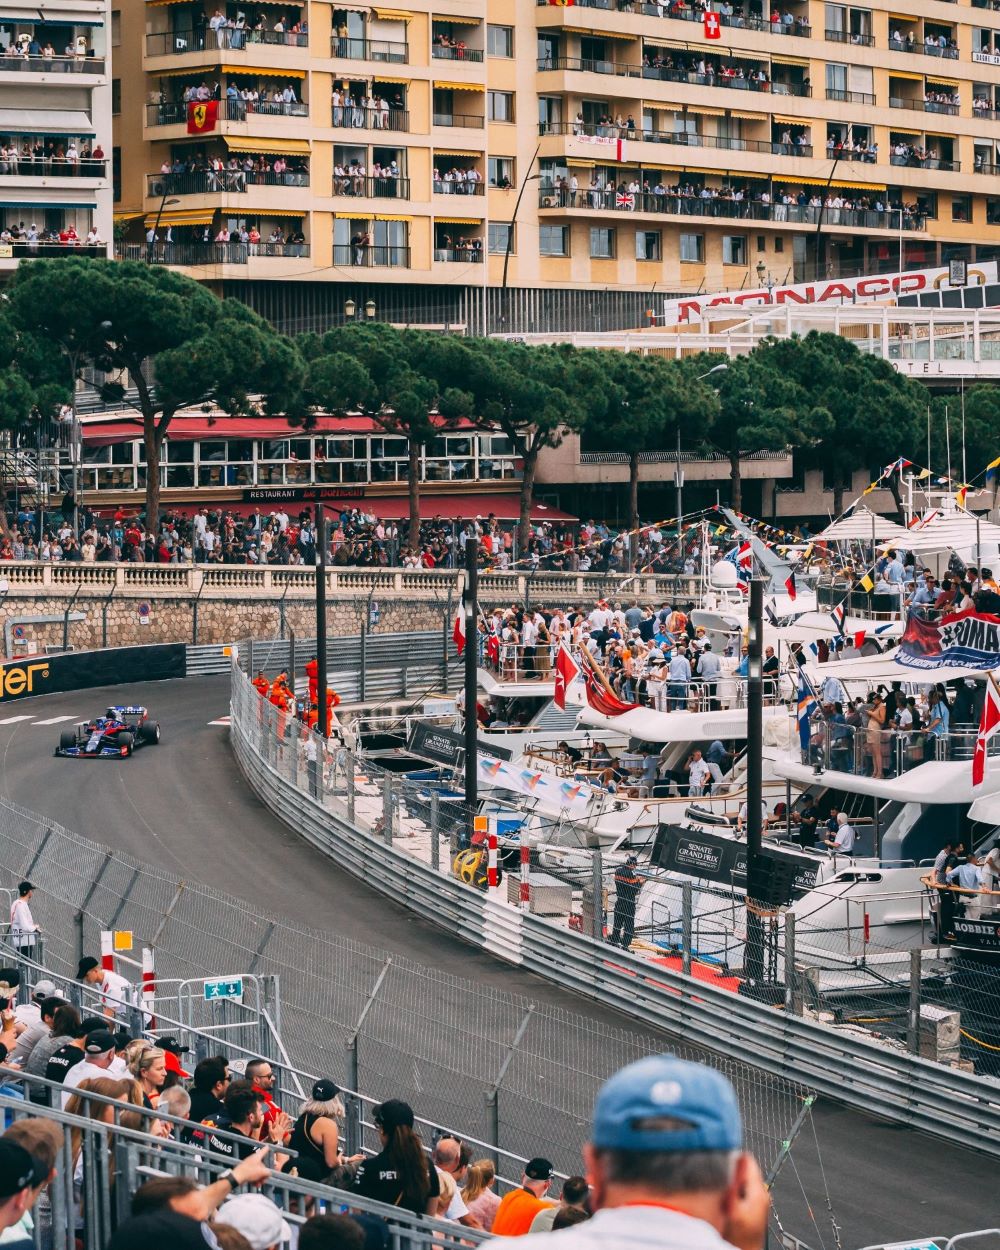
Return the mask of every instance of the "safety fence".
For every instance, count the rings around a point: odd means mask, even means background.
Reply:
[[[56,1126],[61,1139],[55,1164],[55,1177],[34,1210],[37,1244],[52,1250],[104,1250],[113,1231],[129,1216],[131,1197],[146,1181],[165,1176],[182,1176],[209,1187],[231,1168],[234,1159],[179,1139],[189,1123],[163,1112],[149,1113],[130,1104],[93,1093],[86,1094],[75,1114],[31,1099],[58,1099],[58,1085],[29,1076],[19,1083],[29,1099],[0,1092],[0,1117],[8,1123],[39,1116]],[[400,1250],[454,1250],[486,1240],[483,1233],[463,1228],[459,1239],[455,1225],[442,1220],[419,1217],[404,1210],[274,1170],[260,1191],[275,1202],[290,1226],[304,1224],[308,1206],[310,1214],[339,1213],[348,1207],[384,1219],[392,1245]],[[219,1139],[239,1145],[243,1138],[221,1130],[212,1130]],[[294,1163],[295,1154],[282,1151]]]
[[[212,973],[280,978],[280,1030],[203,1032],[207,1024],[241,1020],[233,1006],[201,1020],[197,1052],[247,1056],[255,1046],[272,1046],[268,1058],[286,1077],[285,1101],[294,1104],[306,1080],[323,1075],[365,1095],[364,1107],[392,1096],[409,1100],[427,1131],[446,1125],[507,1161],[502,1173],[517,1180],[517,1160],[543,1153],[564,1173],[575,1172],[596,1089],[622,1063],[665,1048],[703,1059],[693,1045],[666,1042],[657,1021],[630,1030],[425,967],[358,942],[267,915],[264,909],[113,851],[5,800],[0,800],[0,857],[5,888],[26,875],[39,887],[32,905],[45,936],[45,961],[61,981],[70,981],[81,954],[99,954],[101,930],[126,930],[155,951],[158,984],[193,982]],[[737,1084],[752,1149],[765,1161],[777,1161],[807,1095],[802,1086],[722,1059],[716,1061]],[[454,936],[485,945],[478,899],[472,917],[454,903],[450,891],[466,889],[435,873],[440,886],[438,922],[454,921]],[[366,877],[368,860],[384,889],[384,866],[368,835],[357,833],[342,862],[354,874]],[[420,868],[403,852],[385,847],[397,886],[387,891],[406,904]],[[258,781],[293,800],[300,792],[282,775],[260,762]],[[497,908],[497,953],[518,935],[505,932],[506,908]],[[171,1006],[156,1001],[159,1026],[175,1034]],[[211,812],[205,812],[205,836],[211,837]],[[238,736],[236,745],[244,761],[251,759]],[[282,815],[296,821],[298,813],[291,804]],[[371,1133],[367,1112],[359,1130]],[[428,899],[425,915],[438,910]]]
[[[483,859],[465,883],[451,872],[450,852],[461,847],[461,829],[472,825],[459,793],[445,796],[428,784],[421,811],[415,782],[377,771],[373,761],[341,750],[325,755],[321,742],[291,719],[278,720],[239,670],[233,670],[232,743],[248,784],[273,811],[342,867],[420,915],[500,957],[624,1013],[770,1073],[805,1082],[847,1104],[944,1137],[1000,1154],[1000,1083],[908,1053],[904,1045],[879,1044],[863,1031],[871,1021],[858,1016],[859,1029],[833,1029],[814,1013],[797,1011],[808,977],[783,916],[766,918],[764,997],[781,1005],[779,1011],[736,987],[723,988],[684,975],[664,961],[653,964],[630,952],[614,952],[588,935],[585,917],[577,928],[513,906],[474,887]],[[836,949],[844,924],[838,919],[824,939],[835,974],[826,980],[838,990],[838,979],[863,983],[879,978],[903,985],[907,1011],[919,1014],[908,1035],[921,1037],[920,1002],[911,995],[910,953],[888,949],[883,971],[871,950]],[[821,960],[823,917],[815,923],[809,958]],[[846,932],[873,933],[861,906]]]

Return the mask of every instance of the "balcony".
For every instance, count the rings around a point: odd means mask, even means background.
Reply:
[[[709,72],[702,74],[682,68],[645,64],[639,65],[570,57],[538,58],[537,67],[539,71],[556,70],[605,74],[720,88],[794,96],[809,97],[812,89],[804,83],[773,82],[763,68],[756,71],[761,77],[740,77],[734,72]]]
[[[613,189],[581,189],[574,194],[567,189],[555,187],[539,191],[539,209],[573,209],[600,212],[704,217],[746,221],[766,221],[814,226],[825,225],[867,230],[922,231],[926,229],[926,219],[923,214],[905,209],[891,209],[880,211],[873,209],[836,208],[827,206],[764,204],[755,201],[718,196],[712,197],[681,195],[672,189],[665,189],[660,193],[622,193]],[[776,186],[781,187],[780,174],[771,179]]]
[[[274,243],[242,244],[237,241],[228,243],[159,243],[153,248],[140,244],[115,244],[115,259],[126,259],[161,265],[194,266],[229,264],[245,264],[256,258],[290,257],[309,258],[310,250],[308,243]]]
[[[915,40],[909,42],[905,39],[896,40],[890,37],[886,44],[890,51],[924,55],[946,59],[959,59],[959,49],[950,43],[944,46],[937,42],[931,42]]]
[[[890,133],[890,165],[900,167],[961,172],[961,164],[959,160],[944,159],[934,153],[918,146],[903,142],[893,143]]]
[[[8,158],[0,159],[0,177],[30,178],[34,177],[88,179],[99,179],[107,176],[107,164],[106,160],[80,159],[73,161],[60,160],[47,157],[41,158],[19,156],[15,159]]]
[[[482,63],[484,58],[483,51],[479,49],[459,48],[434,44],[432,48],[432,57],[436,60],[444,60],[456,62]]]
[[[485,117],[450,113],[434,113],[433,122],[434,126],[480,129],[485,128]]]
[[[447,181],[439,175],[439,171],[435,169],[432,190],[435,195],[468,196],[484,196],[486,188],[482,182],[454,181]]]
[[[101,74],[105,73],[105,58],[89,52],[84,56],[69,56],[61,55],[45,56],[41,55],[33,56],[11,55],[8,50],[8,54],[0,56],[0,72],[43,73],[72,73]]]
[[[161,32],[146,34],[146,53],[148,57],[183,55],[198,55],[208,51],[244,51],[265,45],[303,48],[308,46],[308,33],[277,32],[270,30],[258,30],[221,28],[216,31],[200,31],[191,30]]]
[[[410,250],[409,246],[385,245],[363,245],[335,244],[333,249],[334,255],[333,262],[335,266],[352,267],[375,267],[410,268]]]
[[[334,128],[404,132],[410,132],[410,120],[408,111],[403,109],[372,109],[350,104],[335,104],[332,109],[332,124]]]
[[[460,247],[435,247],[433,255],[435,262],[450,263],[482,263],[484,258],[483,249],[479,240],[481,246],[464,248]]]
[[[630,13],[635,15],[659,17],[702,23],[703,17],[701,12],[687,7],[661,13],[656,3],[651,0],[573,0],[576,6],[609,12]],[[795,19],[790,23],[779,21],[773,22],[758,16],[735,12],[730,15],[718,14],[720,26],[738,29],[746,29],[802,37],[811,37],[811,29],[801,18]],[[536,0],[537,7],[547,7],[551,0]]]
[[[959,106],[957,102],[948,102],[927,98],[926,96],[922,99],[917,97],[909,98],[897,97],[890,95],[889,104],[891,108],[905,109],[958,116],[959,112]]]
[[[875,40],[873,35],[864,33],[827,29],[824,36],[827,41],[858,46],[875,47]]]
[[[873,107],[877,101],[874,93],[867,93],[837,89],[827,88],[825,94],[827,100],[854,103]]]
[[[146,196],[150,198],[178,195],[227,194],[240,194],[247,191],[248,186],[304,187],[309,185],[309,172],[287,170],[281,173],[270,171],[223,169],[183,173],[159,174],[147,175]]]
[[[339,176],[334,174],[332,195],[363,198],[410,199],[410,179],[385,175],[369,176],[346,173]]]
[[[331,55],[335,58],[395,64],[404,64],[409,62],[409,53],[408,44],[395,42],[340,37],[335,34],[331,40]]]
[[[284,102],[268,101],[247,102],[240,99],[218,100],[218,120],[245,122],[257,116],[309,117],[308,103],[303,101]],[[148,127],[187,124],[189,102],[177,101],[146,106],[146,123]]]
[[[64,244],[55,239],[32,242],[15,239],[3,246],[11,249],[13,259],[17,261],[41,258],[56,259],[74,256],[105,257],[107,253],[107,244],[103,243],[89,247],[81,241],[74,244]]]
[[[669,131],[644,130],[640,131],[628,131],[623,137],[636,141],[690,147],[706,147],[729,151],[744,151],[798,157],[811,157],[814,153],[811,145],[784,144],[776,141]],[[617,128],[582,123],[540,123],[539,130],[540,135],[555,134],[612,138],[617,136]]]

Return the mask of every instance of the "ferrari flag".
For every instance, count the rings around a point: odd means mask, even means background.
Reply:
[[[217,128],[218,112],[218,101],[214,100],[207,101],[192,101],[187,104],[187,134],[200,134],[213,131]]]

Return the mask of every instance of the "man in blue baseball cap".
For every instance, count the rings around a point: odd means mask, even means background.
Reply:
[[[731,1083],[714,1069],[668,1055],[647,1057],[620,1070],[600,1090],[595,1105],[592,1138],[583,1148],[593,1219],[560,1231],[531,1237],[532,1249],[547,1240],[557,1250],[711,1250],[759,1250],[765,1244],[770,1198],[755,1158],[743,1151],[742,1116]],[[491,1250],[516,1250],[516,1240],[490,1242]]]

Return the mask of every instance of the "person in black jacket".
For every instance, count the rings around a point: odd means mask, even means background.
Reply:
[[[628,857],[626,864],[618,867],[615,872],[614,877],[616,896],[614,910],[614,925],[610,942],[626,949],[630,948],[633,937],[637,899],[644,880],[636,873],[637,858],[633,855]]]

